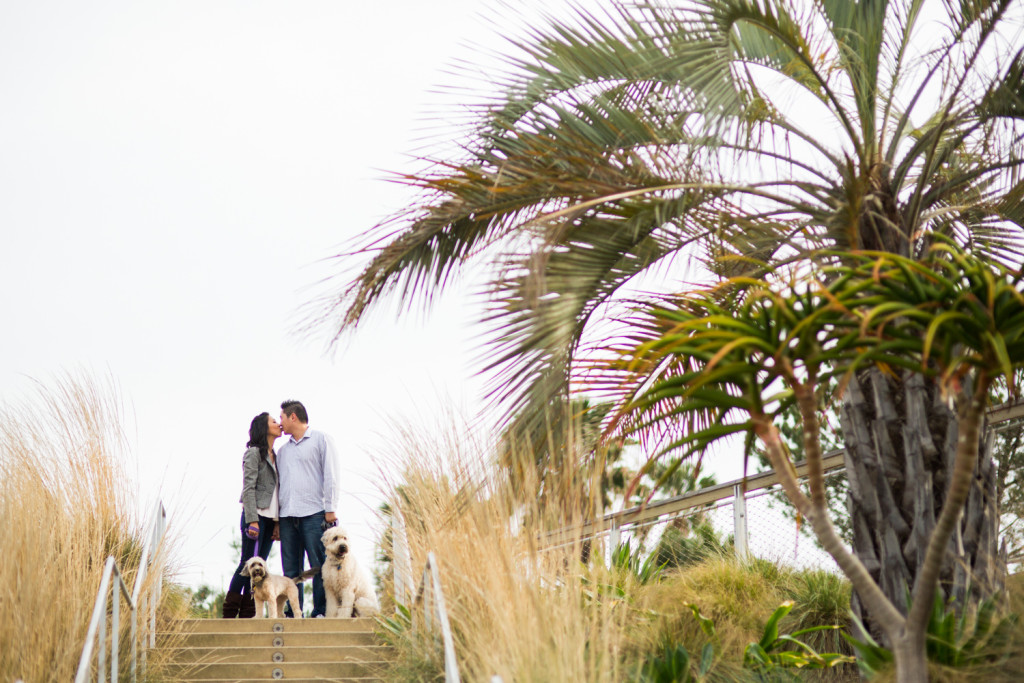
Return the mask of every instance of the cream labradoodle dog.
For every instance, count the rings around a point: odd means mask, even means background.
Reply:
[[[294,579],[270,573],[266,563],[261,557],[255,556],[247,561],[240,575],[250,577],[251,592],[256,604],[256,618],[262,618],[264,613],[263,604],[267,605],[269,613],[269,618],[277,618],[284,615],[285,602],[290,603],[293,614],[298,618],[302,616],[298,600],[298,588],[297,584],[315,575],[320,569],[319,567],[308,570]]]
[[[355,557],[349,553],[349,544],[346,531],[339,526],[326,529],[321,539],[326,551],[326,558],[321,570],[326,596],[326,617],[333,618],[364,617],[376,614],[380,609],[374,589],[368,576],[362,572]]]

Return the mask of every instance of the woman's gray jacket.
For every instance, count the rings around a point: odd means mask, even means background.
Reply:
[[[274,489],[277,485],[277,473],[267,458],[262,457],[258,447],[249,447],[243,457],[243,483],[240,501],[243,505],[244,519],[246,524],[258,520],[257,509],[267,508],[272,501]]]

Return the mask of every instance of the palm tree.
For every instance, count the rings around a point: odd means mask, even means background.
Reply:
[[[665,446],[665,451],[702,452],[719,439],[740,432],[758,437],[789,499],[850,580],[895,656],[898,681],[927,680],[925,634],[933,597],[949,564],[951,544],[961,545],[961,520],[983,456],[980,437],[992,389],[1002,381],[1011,387],[1024,364],[1024,268],[1009,269],[942,243],[918,261],[882,252],[845,252],[842,259],[854,264],[825,269],[823,274],[837,276],[827,284],[804,277],[788,281],[741,278],[716,287],[666,298],[635,313],[632,334],[606,372],[619,375],[621,414],[637,428],[696,415],[715,418]],[[863,556],[849,552],[830,519],[822,459],[819,389],[833,380],[853,383],[860,367],[879,369],[903,381],[909,399],[932,384],[946,401],[956,406],[955,424],[958,435],[946,473],[949,482],[934,526],[913,539],[919,558],[908,602],[888,596],[885,575],[879,577]],[[801,487],[777,422],[792,405],[799,410],[810,492]],[[921,472],[921,483],[914,498],[915,505],[932,505],[933,493]],[[906,442],[923,451],[927,435],[905,429]],[[985,520],[993,536],[997,519]],[[882,444],[884,457],[892,457],[891,447]]]
[[[1021,25],[1020,0],[925,3],[921,0],[684,0],[672,5],[655,2],[615,4],[606,17],[579,10],[574,20],[535,29],[510,60],[500,96],[483,109],[458,158],[435,160],[429,171],[402,179],[423,191],[422,201],[377,229],[368,241],[373,258],[334,303],[338,331],[355,326],[370,307],[389,292],[404,298],[441,293],[466,262],[484,259],[493,263],[496,275],[488,287],[497,388],[510,412],[537,411],[579,379],[604,389],[599,372],[608,339],[628,332],[628,321],[608,332],[638,288],[680,290],[685,280],[706,271],[718,277],[764,277],[789,263],[810,272],[844,262],[847,254],[866,249],[920,259],[938,236],[946,236],[987,260],[1020,259],[1024,221],[1024,184],[1021,180],[1024,55],[1003,28]],[[843,430],[851,482],[855,554],[896,610],[906,612],[903,596],[922,571],[924,544],[945,505],[960,424],[935,382],[918,383],[878,367],[860,366],[843,395]],[[993,466],[983,450],[958,530],[941,572],[943,591],[961,601],[997,590],[1003,569],[991,524],[996,504]],[[702,424],[699,412],[690,423],[654,422],[651,429],[686,430]],[[869,630],[886,635],[880,624],[867,618]]]

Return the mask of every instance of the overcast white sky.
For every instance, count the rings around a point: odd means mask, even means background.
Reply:
[[[450,67],[459,60],[477,65],[479,83],[489,75],[480,48],[502,48],[501,36],[540,5],[561,12],[566,0],[510,0],[499,12],[496,0],[436,0],[263,2],[256,0],[179,0],[158,3],[133,0],[0,0],[0,308],[5,324],[0,339],[0,401],[17,401],[32,393],[32,383],[69,370],[111,377],[121,386],[144,510],[161,491],[190,563],[181,580],[224,587],[235,565],[228,545],[238,537],[240,463],[251,418],[263,410],[276,415],[285,397],[304,401],[314,427],[331,433],[341,449],[341,520],[363,544],[362,558],[369,563],[380,496],[377,453],[393,450],[391,421],[412,420],[426,431],[447,421],[450,411],[470,416],[483,405],[483,380],[474,375],[479,349],[478,311],[457,295],[409,321],[378,314],[332,357],[324,356],[324,338],[303,339],[295,333],[296,311],[313,297],[312,286],[339,266],[322,260],[408,202],[408,192],[382,179],[386,172],[410,168],[407,154],[422,148],[425,131],[459,114],[459,99],[436,88],[454,82]]]
[[[408,164],[403,155],[419,146],[426,112],[453,100],[431,93],[455,58],[474,56],[465,41],[489,42],[476,0],[366,2],[328,1],[278,2],[212,0],[152,3],[123,0],[3,2],[0,11],[0,284],[4,329],[0,339],[0,400],[19,400],[30,393],[31,383],[70,369],[112,376],[121,387],[146,510],[160,486],[192,562],[182,580],[224,586],[234,566],[228,545],[237,534],[240,463],[251,418],[264,409],[276,415],[282,399],[293,397],[306,403],[313,426],[332,433],[341,450],[343,500],[339,517],[367,546],[373,541],[373,512],[379,503],[374,456],[388,433],[388,420],[405,416],[430,421],[446,403],[468,411],[480,402],[482,381],[472,377],[479,338],[469,324],[475,314],[456,299],[438,308],[427,323],[401,323],[380,315],[332,358],[324,357],[322,339],[303,341],[293,334],[294,311],[310,299],[309,287],[332,269],[319,260],[400,207],[406,195],[381,177]]]

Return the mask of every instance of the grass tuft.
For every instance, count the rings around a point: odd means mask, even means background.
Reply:
[[[0,568],[0,644],[0,680],[67,681],[74,678],[106,556],[114,555],[131,590],[142,551],[142,528],[135,511],[137,495],[124,469],[125,441],[120,430],[120,407],[115,387],[67,375],[48,385],[37,384],[35,396],[25,402],[0,406],[0,546],[6,553]],[[129,613],[122,602],[121,652],[128,652]]]
[[[401,512],[406,522],[415,580],[418,584],[429,550],[438,558],[445,598],[464,680],[489,680],[495,674],[507,681],[554,681],[607,682],[624,680],[617,651],[626,619],[632,608],[625,598],[641,580],[631,568],[591,571],[579,562],[582,549],[579,544],[545,552],[538,550],[536,535],[516,526],[528,518],[535,529],[556,525],[544,512],[523,503],[521,492],[510,492],[499,478],[489,477],[480,454],[487,450],[461,436],[430,445],[419,438],[405,440],[401,448],[401,481],[390,485],[388,506]],[[441,651],[424,629],[396,628],[391,638],[399,653],[388,680],[432,680],[442,669]],[[422,627],[422,609],[416,608],[413,616]],[[391,590],[390,578],[384,577],[386,593]],[[561,509],[582,509],[574,504]]]

